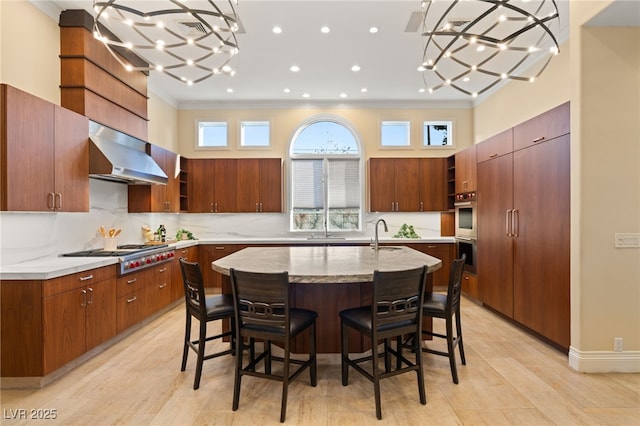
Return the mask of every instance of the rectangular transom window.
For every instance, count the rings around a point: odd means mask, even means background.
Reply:
[[[197,137],[198,148],[228,148],[228,126],[227,122],[211,121],[197,121]]]
[[[240,124],[240,143],[241,147],[270,147],[270,126],[268,121],[242,121]]]
[[[410,146],[410,122],[406,121],[383,121],[381,124],[381,141],[380,143],[382,147],[406,147]]]
[[[425,121],[423,125],[423,147],[453,147],[452,121]]]

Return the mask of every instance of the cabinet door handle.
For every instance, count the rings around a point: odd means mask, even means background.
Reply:
[[[511,237],[512,236],[511,232],[512,216],[512,212],[511,208],[506,210],[506,215],[505,220],[506,228],[505,232],[507,237]]]
[[[86,307],[87,303],[87,294],[86,290],[83,289],[81,292],[82,294],[82,298],[81,307]]]
[[[48,193],[47,200],[47,208],[51,210],[54,210],[55,208],[55,197],[54,193]]]
[[[215,202],[214,205],[214,212],[217,213],[218,213],[218,202]]]
[[[166,287],[167,285],[167,283],[162,283],[164,284],[159,285],[159,289],[162,289]]]
[[[263,212],[263,204],[261,201],[259,204],[260,208],[259,206],[260,210],[258,211]]]
[[[92,304],[93,293],[93,289],[90,287],[88,287],[88,293],[89,295],[87,303],[88,305],[91,304]]]
[[[137,278],[134,278],[130,280],[127,280],[127,284],[129,285],[135,283],[137,280]]]
[[[225,247],[223,246],[217,246],[216,245],[215,250],[225,250]]]
[[[92,274],[87,276],[81,277],[79,278],[80,282],[85,281],[93,279],[93,275]]]
[[[398,202],[395,202],[395,211],[398,212],[399,212],[399,207]]]
[[[56,193],[54,199],[54,208],[57,209],[62,209],[62,194],[60,193]]]
[[[214,209],[214,203],[210,203],[210,212],[214,213],[215,212]]]
[[[512,236],[514,237],[518,237],[519,235],[519,212],[518,208],[513,210],[512,219]]]
[[[393,213],[394,209],[394,203],[392,200],[391,205],[391,210]]]
[[[489,155],[489,158],[494,158],[498,156],[498,154],[496,153]]]
[[[423,201],[420,201],[420,211],[424,211],[423,206]]]
[[[532,140],[532,143],[535,143],[543,141],[545,138],[545,136],[541,136],[541,137],[536,138]]]
[[[133,298],[127,299],[127,303],[131,303],[137,300],[137,297],[135,296],[131,297]]]

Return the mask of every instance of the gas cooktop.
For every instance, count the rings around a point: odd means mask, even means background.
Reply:
[[[86,250],[62,254],[61,256],[68,257],[118,257],[141,253],[143,253],[152,250],[162,249],[168,247],[168,244],[159,245],[129,244],[125,245],[121,245],[117,246],[117,250],[109,251],[111,250],[97,249]]]

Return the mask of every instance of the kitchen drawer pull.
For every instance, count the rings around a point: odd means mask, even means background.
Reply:
[[[496,153],[492,154],[488,157],[490,158],[494,158],[498,156],[498,154]]]
[[[87,275],[89,276],[81,277],[78,279],[81,281],[85,281],[93,279],[93,275]]]
[[[216,245],[215,250],[225,250],[225,247],[223,246],[217,246]]]
[[[159,273],[163,273],[167,271],[167,268],[162,268],[164,269],[160,269],[159,272]]]
[[[137,300],[137,297],[135,296],[130,299],[127,299],[127,303],[131,303]]]
[[[162,289],[166,287],[167,285],[167,283],[162,283],[164,284],[159,285],[159,289]]]
[[[437,248],[437,246],[431,245],[427,245],[427,248],[433,249]]]
[[[532,143],[535,143],[543,141],[545,138],[545,136],[541,136],[541,137],[536,138],[532,140]]]
[[[134,278],[130,280],[127,280],[127,284],[132,284],[136,282],[137,280],[137,278]]]

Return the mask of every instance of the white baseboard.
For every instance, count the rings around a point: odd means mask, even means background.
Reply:
[[[575,370],[586,373],[640,373],[640,351],[625,351],[621,352],[605,351],[580,351],[573,347],[570,347],[569,354],[569,366]]]

